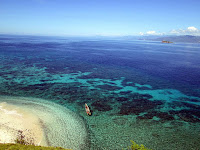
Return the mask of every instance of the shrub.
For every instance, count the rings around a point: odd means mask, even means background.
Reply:
[[[128,150],[152,150],[150,149],[149,149],[145,147],[143,147],[145,146],[141,144],[141,145],[136,144],[135,142],[131,140],[132,145],[129,147],[128,146]]]
[[[29,145],[34,145],[34,141],[33,138],[28,139],[24,137],[26,136],[22,133],[24,132],[20,130],[18,130],[18,135],[16,140],[15,141],[16,144]]]

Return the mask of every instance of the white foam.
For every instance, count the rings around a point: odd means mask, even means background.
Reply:
[[[0,113],[4,113],[8,115],[14,115],[22,117],[22,114],[17,113],[17,111],[15,110],[8,110],[3,108],[2,104],[0,104]]]

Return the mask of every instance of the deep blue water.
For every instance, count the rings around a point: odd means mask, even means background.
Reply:
[[[200,96],[199,90],[200,86],[200,44],[182,44],[178,43],[172,44],[164,44],[159,42],[143,41],[108,40],[89,39],[79,38],[65,38],[21,36],[6,36],[1,35],[0,40],[1,56],[12,58],[12,56],[15,57],[15,61],[32,65],[36,63],[36,66],[43,67],[47,67],[46,70],[50,73],[61,72],[65,73],[63,68],[68,67],[71,72],[91,72],[100,78],[117,78],[122,76],[131,81],[134,81],[140,84],[148,84],[155,88],[168,88],[177,89],[189,95]],[[95,68],[100,68],[98,74],[92,70]],[[23,61],[19,59],[23,57]],[[53,59],[50,61],[45,59]],[[106,74],[102,72],[106,71]]]
[[[52,100],[64,106],[67,106],[74,111],[77,111],[76,105],[82,107],[83,103],[88,103],[94,110],[92,111],[107,112],[111,111],[116,115],[136,115],[138,119],[142,119],[153,120],[154,115],[162,121],[170,121],[174,120],[192,123],[200,123],[200,44],[177,43],[167,44],[158,42],[148,41],[133,41],[110,39],[86,38],[74,38],[21,36],[16,36],[0,35],[0,80],[1,84],[0,91],[0,95],[29,96],[43,98]],[[118,109],[114,110],[116,104]],[[72,104],[71,108],[68,104]],[[162,108],[166,108],[164,112]]]

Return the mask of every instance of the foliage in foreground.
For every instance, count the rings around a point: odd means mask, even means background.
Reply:
[[[141,144],[141,145],[136,144],[135,142],[131,140],[132,145],[129,147],[128,146],[128,150],[152,150],[150,149],[149,149],[145,147],[143,147],[145,146]]]
[[[30,145],[16,144],[0,144],[0,150],[68,150],[70,149],[66,149],[59,147],[48,147],[38,146]]]
[[[18,133],[17,139],[15,141],[16,144],[11,143],[5,144],[1,144],[0,142],[0,150],[69,150],[71,149],[66,149],[59,147],[51,147],[35,146],[34,143],[34,139],[32,138],[26,138],[24,134],[23,135],[23,131],[19,130]]]

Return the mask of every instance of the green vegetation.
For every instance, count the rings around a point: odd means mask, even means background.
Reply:
[[[141,144],[141,145],[136,144],[135,142],[131,140],[132,145],[129,147],[128,146],[128,150],[152,150],[150,149],[149,149],[145,147],[143,147],[145,146]]]
[[[30,145],[16,144],[0,144],[0,150],[68,150],[60,147],[46,147],[38,146]]]

